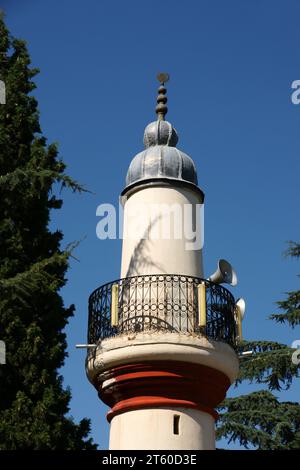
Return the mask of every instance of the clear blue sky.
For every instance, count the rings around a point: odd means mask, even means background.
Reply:
[[[6,21],[13,35],[27,40],[33,65],[40,68],[35,95],[39,102],[42,129],[49,142],[58,141],[61,155],[68,166],[69,173],[93,192],[82,196],[64,192],[64,209],[53,213],[51,226],[63,230],[65,244],[75,240],[83,240],[76,251],[77,261],[72,261],[63,295],[66,304],[75,303],[76,312],[67,329],[69,357],[63,370],[65,381],[72,389],[71,413],[76,420],[86,416],[92,419],[93,436],[102,449],[108,445],[108,426],[105,419],[105,408],[86,379],[84,367],[85,352],[75,350],[75,344],[86,341],[88,296],[98,286],[119,277],[121,241],[101,241],[96,238],[96,207],[103,202],[117,203],[131,158],[143,148],[142,138],[145,125],[155,118],[154,111],[157,85],[156,78],[157,71],[168,71],[172,77],[168,85],[169,111],[167,117],[177,129],[180,137],[178,146],[193,158],[197,166],[199,183],[206,195],[205,218],[205,270],[207,275],[213,272],[218,258],[223,257],[230,260],[238,272],[240,282],[233,292],[236,297],[243,295],[248,303],[243,329],[246,339],[271,339],[289,344],[300,337],[300,333],[267,321],[267,316],[276,310],[275,301],[280,299],[285,291],[298,288],[298,264],[282,257],[286,240],[299,240],[299,146],[300,106],[293,105],[290,98],[292,81],[300,78],[299,42],[300,1],[250,0],[224,0],[148,1],[47,0],[1,1],[1,6],[6,12]],[[299,400],[299,380],[290,392],[282,394],[281,399]],[[243,385],[242,391],[251,389]]]

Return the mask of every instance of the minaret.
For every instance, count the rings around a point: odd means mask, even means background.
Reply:
[[[204,199],[204,194],[198,185],[196,169],[192,159],[176,147],[178,140],[177,132],[165,118],[167,101],[165,83],[168,79],[168,74],[158,74],[160,84],[156,110],[157,120],[146,127],[144,135],[145,150],[135,156],[130,164],[121,198],[124,208],[124,230],[121,269],[121,279],[104,285],[94,291],[89,298],[89,322],[88,343],[95,346],[90,348],[87,359],[87,376],[98,392],[100,399],[110,407],[107,418],[110,423],[110,449],[215,449],[215,421],[217,414],[214,408],[223,400],[230,385],[238,375],[238,360],[235,350],[238,332],[235,300],[230,292],[218,283],[204,279],[202,260],[202,243],[191,241],[190,233],[195,231],[197,237],[203,229],[203,220],[199,217]]]

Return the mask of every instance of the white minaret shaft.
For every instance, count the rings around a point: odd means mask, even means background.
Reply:
[[[161,82],[156,109],[158,120],[147,125],[144,135],[145,150],[135,156],[130,164],[122,197],[124,209],[124,227],[121,269],[121,281],[92,295],[95,303],[97,321],[102,318],[102,340],[94,351],[89,354],[87,362],[87,372],[89,379],[96,387],[102,400],[111,408],[107,418],[111,424],[109,449],[215,449],[215,419],[217,415],[214,409],[225,397],[227,389],[237,376],[238,368],[238,359],[230,344],[226,344],[226,334],[211,326],[214,340],[206,336],[206,330],[200,322],[198,287],[204,275],[202,262],[203,226],[203,208],[204,194],[198,186],[196,169],[192,159],[176,147],[178,139],[177,132],[170,123],[164,120],[167,109],[166,89]],[[209,307],[217,326],[225,332],[231,328],[222,323],[225,310],[234,315],[233,307],[225,302],[231,302],[231,294],[222,287],[212,287]],[[113,307],[113,325],[116,329],[109,334],[107,314],[109,301]],[[202,303],[201,323],[206,317],[206,297]],[[159,74],[162,83],[167,80],[167,74]],[[201,285],[201,292],[205,293],[205,286]],[[93,333],[90,342],[96,341]]]
[[[172,184],[161,181],[155,181],[147,186],[147,179],[143,186],[141,181],[138,186],[132,189],[132,193],[126,201],[124,207],[124,229],[122,255],[121,278],[138,275],[172,273],[199,277],[203,277],[202,258],[202,242],[203,238],[201,231],[203,209],[202,202],[202,195],[197,189],[176,185],[175,179]],[[164,149],[160,148],[159,152],[163,153]]]

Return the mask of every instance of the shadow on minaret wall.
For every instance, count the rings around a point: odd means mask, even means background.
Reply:
[[[166,273],[161,264],[154,263],[152,259],[149,255],[149,248],[152,243],[149,239],[149,233],[162,217],[163,216],[159,215],[152,221],[148,225],[142,237],[137,244],[135,248],[129,264],[127,272],[125,278],[138,275],[143,274],[143,269],[146,269],[150,267],[155,267],[159,273]]]

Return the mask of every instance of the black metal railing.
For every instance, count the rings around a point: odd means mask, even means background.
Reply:
[[[99,340],[125,333],[131,333],[155,331],[165,331],[201,335],[205,334],[208,338],[226,342],[235,348],[236,344],[237,332],[235,318],[235,301],[233,296],[227,289],[222,286],[203,279],[180,275],[145,275],[126,278],[107,283],[94,291],[89,298],[88,343],[93,344]],[[206,289],[206,328],[200,328],[197,288],[200,283],[205,283]],[[111,322],[112,292],[113,286],[117,286],[117,298],[115,299],[117,315],[117,325],[113,327]]]

